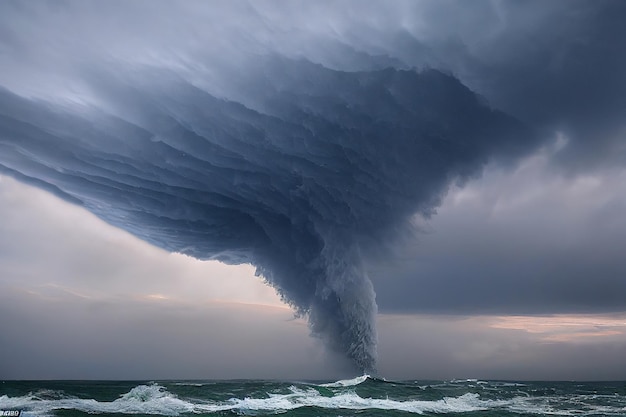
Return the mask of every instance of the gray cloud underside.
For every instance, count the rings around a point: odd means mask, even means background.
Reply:
[[[252,263],[297,311],[308,314],[312,331],[363,369],[375,368],[376,345],[374,293],[362,261],[406,230],[413,213],[431,214],[451,182],[476,176],[488,160],[511,161],[539,145],[538,136],[517,119],[492,109],[453,76],[435,69],[416,71],[413,66],[428,66],[451,71],[493,103],[541,129],[561,121],[581,135],[572,134],[574,144],[584,144],[589,128],[603,120],[592,113],[589,123],[577,123],[585,100],[594,99],[612,118],[602,133],[616,130],[621,83],[597,97],[576,83],[582,77],[608,83],[623,65],[621,58],[595,66],[620,47],[604,38],[624,30],[609,19],[622,9],[614,2],[574,3],[581,17],[563,24],[567,36],[547,40],[538,51],[518,55],[510,50],[527,42],[522,30],[534,15],[541,17],[538,32],[547,34],[567,2],[545,8],[541,3],[482,3],[474,10],[461,3],[396,3],[387,11],[387,3],[373,3],[362,9],[362,21],[352,17],[356,3],[330,4],[282,10],[270,3],[233,3],[209,6],[196,3],[174,8],[171,3],[158,3],[148,10],[133,4],[68,3],[57,7],[4,3],[1,68],[6,75],[0,95],[0,170],[81,204],[109,222],[165,249],[233,263]],[[544,56],[574,43],[580,33],[590,33],[581,66],[569,65],[573,55],[565,54],[553,73],[542,71]],[[472,28],[458,24],[450,34],[442,30],[454,10],[471,19],[482,8],[496,16],[475,36],[469,36]],[[567,89],[569,104],[580,98],[580,105],[562,106],[552,100]],[[600,150],[605,153],[617,142],[607,138]],[[524,88],[522,79],[532,81],[533,89]],[[464,45],[462,55],[454,47]]]

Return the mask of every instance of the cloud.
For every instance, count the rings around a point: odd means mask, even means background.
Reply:
[[[453,77],[434,71],[419,73],[391,69],[361,73],[338,72],[307,62],[268,57],[267,67],[281,70],[280,75],[258,75],[255,84],[271,87],[256,93],[266,109],[264,114],[239,104],[217,98],[167,72],[146,70],[142,78],[105,75],[99,69],[89,76],[104,105],[100,108],[75,106],[71,113],[62,107],[3,93],[4,124],[1,166],[4,172],[56,189],[58,195],[80,203],[109,222],[168,250],[180,252],[202,259],[217,259],[231,263],[252,263],[294,308],[308,316],[313,332],[323,338],[332,349],[346,353],[361,370],[375,368],[374,292],[363,268],[361,251],[376,251],[377,242],[408,223],[413,212],[430,213],[450,181],[477,173],[490,154],[519,152],[521,141],[528,142],[532,134],[514,119],[486,107]],[[315,82],[299,82],[304,75]]]
[[[415,242],[409,242],[393,259],[372,265],[370,272],[377,290],[377,299],[382,312],[392,311],[461,314],[518,314],[611,313],[624,311],[626,307],[622,294],[626,289],[624,279],[626,265],[620,250],[626,237],[623,215],[626,204],[626,170],[610,166],[573,175],[563,172],[554,162],[568,146],[561,141],[556,141],[523,160],[514,170],[503,169],[493,165],[487,167],[483,176],[460,187],[453,188],[438,209],[437,215],[428,220],[417,219],[419,226],[425,233]]]
[[[47,299],[73,299],[77,296],[97,302],[109,302],[154,299],[160,294],[172,302],[197,304],[225,302],[286,308],[273,289],[263,284],[262,280],[254,277],[254,268],[249,265],[230,266],[216,261],[202,261],[177,253],[169,253],[145,242],[120,229],[112,227],[80,207],[62,201],[48,193],[22,184],[8,177],[0,177],[0,217],[4,219],[0,226],[1,241],[2,286]]]
[[[622,75],[626,69],[626,60],[621,41],[626,35],[622,19],[626,14],[626,4],[614,0],[545,2],[536,0],[523,2],[507,1],[469,3],[461,1],[425,3],[426,7],[422,12],[424,24],[410,33],[426,45],[436,58],[429,60],[432,66],[450,69],[468,86],[486,97],[492,105],[550,133],[556,130],[566,132],[570,138],[570,145],[557,162],[571,170],[591,169],[609,164],[623,166],[626,161],[624,131],[626,82]]]
[[[592,165],[611,155],[613,163],[621,161],[622,54],[617,54],[623,7],[615,2],[584,3],[486,2],[470,6],[463,2],[398,2],[394,3],[328,2],[279,8],[271,2],[173,3],[157,2],[147,8],[140,3],[2,4],[1,70],[4,75],[0,92],[0,171],[50,191],[93,212],[110,223],[166,250],[237,264],[253,264],[291,306],[308,317],[312,331],[333,350],[346,354],[361,371],[376,368],[375,297],[363,259],[380,258],[410,227],[413,214],[431,215],[451,185],[478,177],[487,162],[506,167],[531,152],[559,126],[572,141],[562,154],[566,166]],[[527,35],[530,24],[543,42],[537,43]],[[585,111],[588,102],[595,102],[598,111]],[[601,147],[590,147],[590,138],[599,138]]]

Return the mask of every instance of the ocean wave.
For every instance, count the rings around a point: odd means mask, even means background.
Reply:
[[[372,377],[368,374],[364,374],[364,375],[356,377],[352,379],[341,380],[331,383],[320,384],[319,386],[324,387],[342,387],[355,386],[360,384],[366,381]]]
[[[291,394],[271,395],[267,398],[254,398],[232,399],[225,403],[212,405],[208,404],[197,406],[197,411],[204,412],[230,411],[243,412],[283,412],[305,407],[315,407],[325,409],[338,409],[361,410],[373,409],[403,411],[413,413],[422,414],[426,412],[443,413],[477,411],[487,409],[481,402],[477,394],[468,393],[456,398],[446,398],[434,401],[400,401],[388,399],[363,398],[353,392],[344,392],[330,397],[324,396],[312,388],[304,390],[291,386]]]
[[[20,397],[0,396],[0,409],[17,409],[23,411],[23,416],[49,416],[58,410],[75,410],[93,414],[142,414],[172,416],[184,414],[210,414],[224,412],[232,412],[238,414],[275,414],[306,407],[325,409],[401,411],[416,414],[432,413],[436,414],[473,412],[490,410],[520,414],[557,415],[622,415],[626,409],[623,396],[603,396],[603,404],[591,404],[599,395],[542,396],[538,397],[518,396],[506,398],[486,398],[477,393],[467,392],[457,396],[449,396],[434,400],[378,398],[364,397],[358,394],[355,388],[369,379],[365,376],[328,384],[305,386],[292,385],[280,393],[269,390],[262,394],[241,398],[231,398],[223,401],[181,398],[159,384],[139,385],[110,402],[70,397],[61,391],[36,391]],[[320,391],[321,387],[334,388],[330,396],[324,389]]]
[[[112,413],[135,414],[153,414],[174,416],[187,412],[194,412],[194,404],[182,400],[167,391],[161,385],[154,384],[150,385],[138,385],[112,402],[100,402],[93,399],[84,399],[59,395],[60,398],[42,398],[38,392],[32,393],[25,396],[12,398],[5,395],[0,398],[0,406],[4,409],[16,409],[23,410],[25,415],[31,414],[40,416],[49,415],[56,410],[76,410],[88,413]]]
[[[12,398],[5,396],[0,397],[0,404],[5,408],[24,410],[24,415],[32,414],[40,416],[49,415],[55,410],[72,409],[92,413],[154,414],[172,416],[177,416],[183,413],[214,413],[224,411],[231,411],[239,413],[258,412],[268,412],[272,413],[288,411],[304,407],[316,407],[326,409],[340,409],[363,410],[367,409],[394,410],[421,414],[425,412],[443,413],[448,412],[464,412],[486,409],[476,394],[465,394],[456,398],[446,398],[435,401],[400,401],[388,399],[363,398],[353,392],[341,392],[331,397],[323,396],[315,388],[302,389],[291,385],[289,394],[276,394],[268,393],[268,398],[232,398],[223,402],[190,402],[179,398],[161,386],[156,385],[139,385],[112,402],[100,402],[93,399],[63,398],[53,400],[41,399],[34,395]],[[362,378],[342,381],[347,384],[352,381],[352,386],[359,384]]]

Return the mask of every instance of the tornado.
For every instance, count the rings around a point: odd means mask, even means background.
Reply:
[[[321,339],[328,348],[345,356],[359,372],[376,373],[376,294],[367,273],[367,264],[411,227],[413,215],[431,216],[450,185],[477,176],[492,157],[515,157],[531,146],[534,134],[523,122],[493,108],[450,73],[430,68],[413,68],[395,59],[348,48],[343,40],[328,38],[291,39],[303,48],[297,54],[285,35],[278,45],[271,37],[258,39],[218,25],[220,19],[211,14],[215,28],[201,30],[205,10],[176,10],[173,18],[185,19],[181,35],[153,10],[145,19],[160,26],[158,31],[141,20],[134,2],[125,13],[100,3],[69,2],[49,16],[33,5],[2,4],[5,19],[28,16],[40,25],[14,27],[7,23],[3,45],[15,47],[29,43],[40,55],[19,54],[1,59],[5,77],[0,83],[0,172],[47,190],[90,211],[111,224],[168,251],[235,264],[250,264],[298,315],[307,318],[312,335]],[[253,15],[257,26],[271,18],[269,5],[260,18],[242,2],[236,2],[229,15]],[[103,26],[104,14],[122,18],[121,34]],[[328,65],[333,56],[338,60],[352,59],[354,65]],[[65,23],[78,29],[75,34],[58,34]],[[174,4],[156,2],[167,9]]]

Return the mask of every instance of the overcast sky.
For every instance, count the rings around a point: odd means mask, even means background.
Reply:
[[[626,319],[626,98],[625,4],[619,1],[333,2],[166,2],[68,2],[60,3],[3,2],[0,6],[0,193],[0,379],[94,379],[243,378],[334,379],[375,368],[383,377],[408,379],[475,378],[512,379],[626,379]]]

